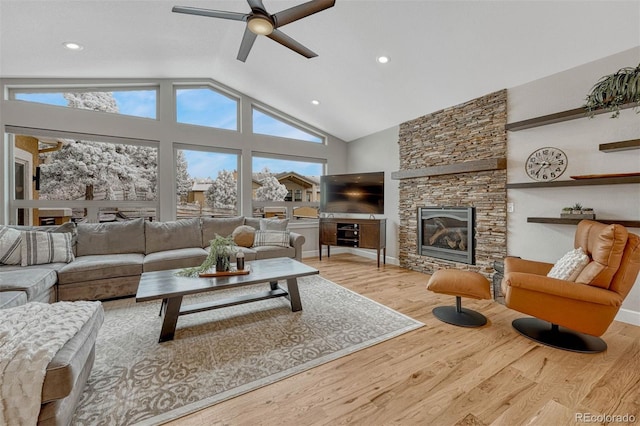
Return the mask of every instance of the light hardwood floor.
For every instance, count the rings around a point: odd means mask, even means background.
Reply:
[[[547,425],[580,424],[578,415],[632,415],[640,425],[640,328],[615,321],[603,337],[610,346],[605,353],[594,355],[579,354],[545,347],[520,336],[510,325],[512,320],[523,315],[495,302],[463,299],[463,306],[480,311],[490,320],[483,328],[470,329],[444,324],[433,317],[431,310],[435,305],[454,304],[455,298],[431,293],[425,289],[428,275],[386,264],[377,269],[374,261],[351,255],[335,255],[328,259],[304,259],[306,263],[319,269],[322,276],[422,322],[425,326],[390,340],[216,405],[170,423],[183,426],[204,425],[478,425]]]

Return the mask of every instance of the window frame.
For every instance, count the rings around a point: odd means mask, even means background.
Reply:
[[[173,118],[174,122],[180,125],[195,126],[209,129],[213,129],[222,131],[239,132],[241,131],[241,98],[232,92],[221,87],[210,83],[172,83],[173,111],[174,111]],[[200,124],[187,123],[178,121],[178,90],[186,90],[190,89],[207,89],[236,102],[236,129],[228,129],[220,127],[208,126]]]
[[[98,113],[114,114],[119,116],[158,121],[160,112],[160,86],[156,84],[147,84],[134,83],[130,84],[111,85],[107,84],[78,85],[72,84],[66,85],[48,85],[44,86],[34,85],[8,85],[5,98],[8,100],[33,104],[45,105],[49,107],[73,109],[93,112]],[[155,91],[155,118],[121,113],[115,113],[78,108],[73,108],[68,106],[43,103],[17,99],[16,95],[21,93],[30,94],[63,94],[69,92],[81,92],[85,93],[92,92],[125,92],[130,91]]]

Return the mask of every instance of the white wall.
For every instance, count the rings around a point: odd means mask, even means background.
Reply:
[[[400,170],[398,141],[399,125],[347,143],[348,167],[348,173],[385,171],[385,212],[384,216],[387,220],[386,240],[387,244],[387,263],[398,264],[399,202],[399,181],[391,179],[391,173]],[[370,255],[370,253],[357,253],[363,255]],[[375,257],[375,250],[372,255]]]
[[[527,217],[559,217],[561,208],[578,203],[595,209],[596,218],[640,220],[640,184],[626,184],[625,185],[522,189],[508,189],[508,203],[514,203],[515,212],[508,214],[508,254],[553,263],[573,247],[575,226],[527,223]],[[572,175],[636,172],[640,171],[640,150],[605,153],[598,150],[599,144],[640,138],[640,117],[635,111],[629,109],[621,112],[620,117],[616,119],[609,118],[609,114],[602,114],[591,119],[585,118],[514,132],[508,132],[508,160],[507,179],[509,183],[530,182],[525,172],[525,162],[529,154],[539,147],[550,146],[562,149],[568,155],[568,168],[559,180],[569,180]],[[623,67],[636,66],[640,57],[639,47],[585,65],[513,88],[508,90],[508,123],[580,107],[593,85],[600,77],[614,72]],[[617,319],[640,326],[640,278],[625,301]],[[640,229],[629,228],[631,232],[640,233]]]

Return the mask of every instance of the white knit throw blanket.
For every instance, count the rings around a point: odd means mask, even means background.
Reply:
[[[15,425],[36,425],[40,410],[42,388],[47,366],[61,347],[76,334],[97,309],[102,309],[100,302],[60,302],[49,304],[32,302],[18,307],[0,310],[0,424]]]

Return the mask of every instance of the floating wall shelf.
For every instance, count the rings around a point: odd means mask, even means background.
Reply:
[[[629,140],[617,142],[601,144],[599,146],[599,150],[602,152],[613,152],[631,150],[640,149],[640,139],[635,139],[633,140]]]
[[[629,184],[640,183],[640,176],[627,176],[625,177],[609,177],[589,179],[582,179],[562,181],[540,182],[512,183],[506,185],[507,189],[541,188],[577,186],[604,185]]]
[[[559,224],[568,225],[576,225],[583,219],[559,218],[537,217],[528,217],[526,222],[530,223]],[[640,228],[640,220],[623,220],[601,219],[596,217],[596,221],[607,224],[619,224],[626,227]]]
[[[506,124],[505,129],[509,131],[516,131],[557,123],[582,118],[588,117],[586,109],[583,107],[578,108],[529,119]],[[631,103],[620,106],[620,109],[625,109],[639,107],[639,103]],[[594,111],[595,115],[611,113],[608,109],[602,109]]]

